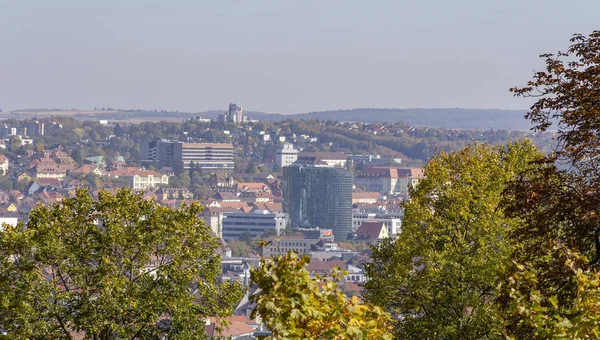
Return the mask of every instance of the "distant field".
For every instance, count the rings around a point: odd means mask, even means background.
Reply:
[[[0,119],[27,119],[35,117],[41,118],[60,117],[72,117],[81,120],[102,120],[121,121],[133,123],[166,121],[171,122],[179,122],[191,116],[191,114],[174,114],[169,112],[165,113],[143,112],[113,111],[87,110],[47,110],[31,111],[27,111],[14,111],[9,113],[5,112],[0,112]]]

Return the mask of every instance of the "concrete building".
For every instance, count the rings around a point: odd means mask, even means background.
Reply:
[[[233,158],[233,145],[230,143],[184,143],[178,142],[174,144],[174,151],[173,156],[175,161],[183,163],[183,169],[189,169],[192,162],[198,167],[205,169],[233,169],[234,165]]]
[[[24,122],[25,132],[26,135],[31,137],[38,136],[43,136],[45,133],[45,123],[41,122],[34,119],[32,120]]]
[[[234,239],[237,239],[245,234],[249,233],[252,238],[263,235],[266,231],[273,231],[280,235],[286,227],[288,220],[287,214],[281,213],[271,213],[265,210],[257,210],[252,212],[234,212],[224,213],[222,219],[222,238],[227,241]]]
[[[333,234],[336,240],[345,240],[352,231],[352,198],[353,174],[341,168],[321,166],[300,165],[297,164],[283,168],[283,209],[290,217],[292,227],[312,227],[329,228],[333,230]]]
[[[294,148],[294,145],[290,143],[284,143],[281,148],[276,151],[276,167],[282,167],[292,165],[298,158],[298,150]]]
[[[234,167],[233,156],[233,145],[230,143],[186,143],[177,141],[163,140],[156,140],[148,142],[143,142],[141,146],[141,161],[158,161],[159,166],[168,166],[181,169],[189,169],[192,162],[198,167],[205,169],[231,169]]]

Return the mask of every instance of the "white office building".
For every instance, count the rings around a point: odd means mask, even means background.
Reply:
[[[244,212],[233,212],[223,213],[222,222],[222,238],[227,241],[238,238],[248,233],[254,238],[263,234],[268,231],[275,231],[277,235],[281,235],[286,227],[288,220],[287,214],[283,213],[271,213],[266,210],[254,210],[256,211],[246,213]]]
[[[284,143],[281,149],[276,150],[276,166],[279,167],[289,166],[293,164],[297,160],[298,156],[298,150],[294,148],[293,144],[289,143]]]

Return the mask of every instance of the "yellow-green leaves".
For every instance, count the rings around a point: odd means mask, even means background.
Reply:
[[[390,315],[381,308],[360,302],[356,297],[349,298],[341,292],[334,280],[339,279],[341,274],[339,270],[331,272],[332,279],[325,278],[317,275],[313,279],[305,267],[310,260],[306,255],[298,258],[296,253],[290,252],[288,254],[271,259],[263,259],[259,268],[252,269],[252,281],[257,284],[260,290],[252,299],[258,304],[254,312],[255,316],[260,316],[276,338],[281,339],[391,339]]]
[[[516,338],[524,334],[541,339],[555,338],[570,339],[600,339],[600,274],[594,270],[580,268],[581,263],[586,261],[578,253],[570,250],[563,245],[556,245],[552,251],[563,259],[563,267],[575,277],[576,285],[576,292],[570,300],[564,301],[559,301],[556,296],[546,296],[540,291],[539,272],[531,263],[515,265],[515,270],[509,279],[506,289],[510,292],[511,304],[510,309],[515,315],[511,317],[519,320],[518,329],[510,330],[511,336]]]

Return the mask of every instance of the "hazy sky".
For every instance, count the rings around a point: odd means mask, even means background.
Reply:
[[[527,108],[526,101],[513,98],[507,90],[511,86],[524,84],[542,64],[538,54],[567,48],[571,33],[587,33],[600,28],[600,1],[532,0],[338,0],[71,0],[0,0],[0,108],[7,110],[22,108],[71,108],[90,109],[94,107],[165,109],[196,112],[212,109],[225,109],[230,101],[239,102],[246,110],[287,113],[376,106],[380,108],[451,107],[482,108]]]

